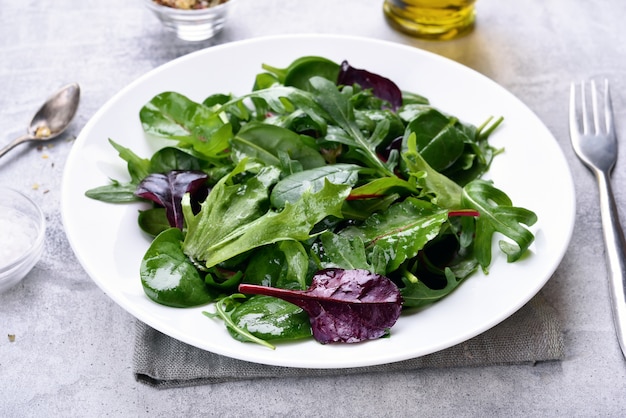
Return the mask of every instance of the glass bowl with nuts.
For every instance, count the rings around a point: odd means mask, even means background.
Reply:
[[[209,39],[213,37],[223,29],[232,8],[236,0],[144,0],[146,5],[157,17],[162,23],[166,29],[174,32],[178,38],[187,41],[201,41]]]

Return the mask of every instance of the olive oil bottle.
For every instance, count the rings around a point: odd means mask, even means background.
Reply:
[[[383,6],[384,13],[389,24],[396,29],[407,34],[421,38],[443,40],[455,38],[463,35],[472,30],[475,20],[475,0],[385,0]]]

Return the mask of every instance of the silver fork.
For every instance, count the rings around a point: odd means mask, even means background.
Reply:
[[[570,134],[572,145],[577,155],[595,176],[598,184],[603,233],[606,247],[606,257],[609,279],[614,324],[622,353],[626,357],[626,242],[620,222],[617,208],[610,181],[610,176],[617,159],[617,137],[615,131],[608,79],[604,81],[604,92],[599,99],[595,81],[590,82],[591,99],[587,98],[585,82],[580,82],[580,88],[572,84],[570,94]]]

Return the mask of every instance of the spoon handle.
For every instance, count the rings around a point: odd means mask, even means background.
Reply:
[[[0,150],[0,157],[1,157],[16,146],[20,144],[28,141],[32,138],[28,135],[22,135],[11,142]]]

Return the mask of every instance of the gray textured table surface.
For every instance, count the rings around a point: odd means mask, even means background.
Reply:
[[[383,19],[380,0],[255,1],[240,0],[228,26],[214,42],[221,43],[267,35],[289,33],[329,33],[358,35],[413,45],[450,58],[479,71],[507,88],[537,113],[559,141],[569,162],[577,188],[577,221],[571,245],[561,265],[542,292],[559,313],[565,329],[565,360],[538,364],[445,369],[321,378],[258,380],[160,391],[135,382],[131,370],[135,320],[104,294],[83,271],[73,255],[63,231],[59,206],[62,171],[73,141],[62,139],[42,149],[25,146],[0,159],[0,183],[22,189],[43,207],[49,226],[43,259],[21,284],[0,296],[0,416],[191,416],[199,414],[229,416],[337,416],[341,414],[372,416],[520,415],[541,416],[621,416],[626,406],[626,368],[612,326],[595,185],[592,178],[575,157],[569,145],[566,110],[570,80],[606,75],[613,82],[618,134],[626,140],[626,49],[622,34],[626,3],[620,0],[478,1],[479,22],[475,32],[462,39],[442,43],[417,41],[391,30]],[[127,84],[153,68],[212,43],[184,44],[166,33],[138,0],[83,1],[59,0],[49,2],[0,0],[0,140],[4,143],[22,131],[42,99],[59,86],[76,80],[82,86],[82,103],[68,136],[74,137],[101,105]],[[613,179],[619,205],[626,213],[626,153],[622,153]],[[16,335],[14,343],[7,340],[7,333]]]

